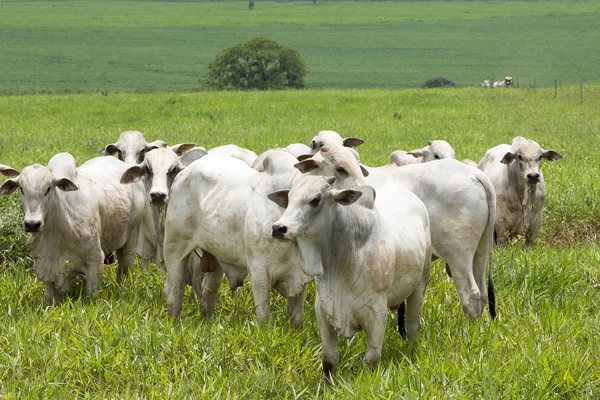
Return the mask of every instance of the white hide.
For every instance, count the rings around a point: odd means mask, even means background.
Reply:
[[[316,154],[325,144],[332,143],[347,147],[357,147],[364,143],[364,140],[357,138],[350,137],[348,138],[342,138],[337,132],[329,130],[324,130],[319,132],[314,136],[309,145],[311,150],[310,154]]]
[[[507,236],[515,236],[525,233],[526,246],[533,247],[534,242],[542,223],[546,192],[543,174],[540,168],[542,159],[552,161],[562,158],[561,154],[552,150],[543,150],[536,142],[519,137],[513,138],[512,145],[502,144],[488,150],[480,162],[479,167],[491,180],[495,188],[497,199],[497,208],[495,222],[496,239],[499,246],[504,247],[507,242]]]
[[[238,146],[236,145],[230,144],[216,147],[209,150],[208,151],[209,154],[218,154],[222,156],[226,156],[238,159],[242,161],[246,164],[251,167],[257,158],[257,154],[250,150]]]
[[[103,262],[106,255],[116,251],[118,260],[118,276],[122,277],[134,260],[137,235],[144,206],[143,188],[141,183],[126,187],[119,184],[120,176],[128,166],[113,157],[101,157],[90,160],[76,169],[74,158],[69,153],[60,153],[53,157],[46,167],[36,164],[26,167],[17,178],[6,181],[0,188],[0,195],[10,194],[19,186],[23,192],[24,220],[25,228],[31,232],[26,245],[32,250],[35,274],[46,285],[46,301],[48,305],[62,301],[62,294],[70,291],[75,277],[80,273],[86,276],[88,294],[95,295],[100,288],[103,275]]]
[[[304,272],[315,277],[317,296],[315,308],[323,346],[323,367],[326,375],[334,374],[339,362],[338,337],[350,338],[361,329],[367,332],[367,348],[365,359],[370,365],[377,365],[380,359],[389,308],[397,308],[407,300],[407,334],[411,338],[417,333],[425,288],[429,280],[431,252],[429,221],[426,207],[413,193],[394,185],[380,186],[376,194],[371,187],[358,187],[353,190],[336,190],[331,185],[332,178],[308,176],[294,184],[292,190],[270,194],[272,200],[283,199],[280,205],[287,207],[283,215],[273,226],[273,236],[285,240],[296,242],[300,252]]]
[[[390,156],[390,163],[399,166],[422,163],[438,160],[440,159],[455,158],[455,152],[449,143],[443,140],[429,140],[427,146],[421,149],[415,150],[408,152],[401,150],[394,151]]]

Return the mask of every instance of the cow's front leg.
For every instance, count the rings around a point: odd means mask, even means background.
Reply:
[[[54,282],[45,282],[46,293],[45,294],[46,305],[48,306],[59,305],[62,301],[62,293],[57,290],[55,286]]]
[[[331,379],[336,373],[339,362],[339,345],[338,336],[333,327],[328,322],[326,317],[320,307],[318,299],[316,300],[315,308],[320,334],[322,341],[322,347],[323,351],[322,362],[324,374],[326,378]]]
[[[367,347],[365,357],[365,362],[371,366],[376,367],[378,364],[381,357],[383,343],[387,318],[387,305],[385,300],[381,300],[374,304],[373,306],[367,323],[366,323],[364,328],[367,336]]]
[[[103,264],[93,263],[88,263],[85,273],[86,279],[86,285],[87,295],[92,297],[96,297],[101,287],[102,282],[103,278]]]

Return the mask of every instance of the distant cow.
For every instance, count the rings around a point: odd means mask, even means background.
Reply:
[[[505,87],[505,82],[503,81],[495,81],[493,84],[493,86],[494,88]]]
[[[317,153],[325,144],[331,143],[335,143],[343,146],[352,148],[357,147],[364,143],[364,140],[362,139],[352,137],[346,138],[342,138],[337,132],[329,130],[320,131],[310,142],[311,154]]]
[[[513,78],[510,76],[505,76],[504,81],[504,86],[507,87],[513,87]]]
[[[482,87],[485,89],[489,89],[490,87],[490,81],[488,80],[484,80],[482,84]]]
[[[406,332],[409,338],[415,335],[419,326],[423,297],[430,273],[431,239],[427,209],[417,197],[406,189],[389,185],[379,189],[376,196],[373,188],[369,186],[358,187],[354,189],[338,190],[332,186],[335,178],[309,176],[294,183],[291,189],[268,194],[270,199],[287,210],[272,226],[272,237],[297,243],[304,273],[315,277],[317,294],[315,307],[323,348],[323,368],[326,376],[334,374],[339,362],[338,337],[351,338],[357,331],[366,330],[367,346],[365,361],[371,365],[377,365],[380,359],[387,322],[388,308],[398,308],[406,298]]]
[[[449,143],[443,140],[430,140],[426,147],[408,152],[401,150],[394,151],[390,156],[390,163],[399,166],[429,162],[436,160],[450,158],[455,158],[455,152]]]
[[[46,285],[46,304],[61,303],[63,293],[70,293],[75,276],[81,274],[86,276],[88,295],[95,295],[100,288],[103,276],[103,263],[105,256],[116,250],[118,261],[118,276],[122,278],[134,261],[138,230],[144,207],[143,187],[141,183],[127,186],[122,185],[118,182],[127,165],[112,157],[101,157],[90,160],[76,169],[74,157],[67,153],[60,153],[51,158],[47,167],[37,164],[26,167],[21,172],[2,166],[0,172],[7,176],[18,176],[3,183],[0,187],[0,195],[8,195],[21,188],[24,213],[23,229],[30,234],[26,244],[32,251],[36,276]]]
[[[535,142],[519,136],[513,139],[512,145],[502,144],[488,150],[479,164],[479,168],[490,178],[494,185],[497,198],[496,218],[494,226],[497,244],[503,248],[507,242],[507,234],[513,236],[525,233],[527,247],[533,247],[535,239],[541,226],[546,195],[544,180],[540,167],[542,159],[552,161],[561,159],[563,155],[553,150],[544,150]]]

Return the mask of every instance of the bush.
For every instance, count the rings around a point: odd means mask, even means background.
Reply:
[[[455,87],[456,85],[455,83],[449,80],[444,77],[440,76],[441,77],[436,77],[428,80],[420,87],[425,88],[436,88],[451,87]]]
[[[279,44],[273,40],[263,37],[256,37],[242,44],[232,46],[222,51],[217,57],[215,61],[209,64],[207,77],[204,82],[205,87],[220,90],[263,90],[292,88],[299,89],[305,87],[304,77],[307,71],[305,64],[297,50]]]

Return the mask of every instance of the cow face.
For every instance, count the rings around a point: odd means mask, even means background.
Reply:
[[[422,162],[428,162],[437,160],[442,159],[450,158],[455,159],[455,152],[449,143],[443,140],[428,140],[428,146],[418,150],[414,150],[407,153],[416,157],[422,157]]]
[[[312,176],[307,176],[290,189],[269,194],[268,198],[287,210],[281,218],[272,225],[272,238],[287,241],[295,241],[299,238],[317,239],[321,232],[325,232],[333,221],[332,210],[336,203],[345,206],[350,205],[360,198],[362,192],[355,190],[335,190],[332,186],[334,181],[332,177],[327,178]]]
[[[133,165],[142,163],[145,157],[146,153],[154,149],[167,147],[167,145],[164,141],[159,140],[149,143],[147,143],[142,133],[137,131],[126,131],[121,134],[117,143],[108,145],[98,152],[104,156],[117,154],[119,159],[129,165]]]
[[[0,187],[0,195],[7,195],[11,194],[18,188],[20,188],[24,212],[24,219],[23,226],[25,231],[31,233],[42,232],[44,228],[44,221],[53,199],[56,189],[64,191],[73,191],[78,189],[74,182],[66,178],[57,179],[53,177],[52,173],[48,168],[38,164],[34,164],[25,168],[17,178],[10,179],[4,182]]]
[[[144,183],[148,197],[148,201],[155,206],[163,206],[168,204],[170,188],[177,174],[184,169],[184,165],[180,161],[179,156],[185,151],[195,146],[193,143],[187,143],[165,148],[160,148],[147,152],[145,159],[142,163],[132,166],[124,172],[121,178],[121,184],[136,182],[144,178]]]
[[[542,158],[551,161],[561,159],[563,155],[553,150],[544,150],[535,142],[531,140],[523,140],[513,151],[506,153],[501,162],[508,165],[514,165],[520,178],[524,181],[530,184],[536,184],[540,182],[541,170],[541,164]]]
[[[364,143],[364,140],[357,138],[350,137],[344,139],[335,131],[326,130],[324,131],[320,131],[311,141],[309,145],[311,150],[311,154],[316,154],[324,145],[333,143],[341,146],[350,147],[357,147]]]

